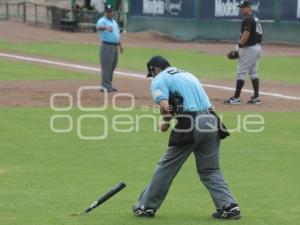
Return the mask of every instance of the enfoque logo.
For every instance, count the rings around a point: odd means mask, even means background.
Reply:
[[[107,92],[100,94],[102,105],[98,107],[85,107],[82,101],[84,93],[90,91],[95,91],[99,92],[99,86],[82,86],[77,91],[77,100],[75,105],[73,95],[66,93],[56,93],[51,96],[50,101],[50,107],[54,113],[50,119],[50,127],[51,131],[59,134],[72,132],[74,129],[78,138],[82,140],[103,140],[107,138],[110,132],[117,133],[137,133],[142,132],[146,129],[155,132],[160,132],[158,128],[162,120],[159,107],[155,106],[141,105],[137,107],[134,95],[130,93],[117,93],[109,97]],[[171,122],[171,127],[177,132],[188,132],[194,129],[200,132],[214,132],[218,129],[219,125],[215,120],[210,120],[215,116],[209,114],[199,115],[195,118],[184,114],[176,116]],[[229,133],[239,133],[243,132],[252,133],[256,133],[263,132],[265,127],[265,121],[263,116],[259,114],[235,114],[233,126],[228,127]],[[178,119],[187,117],[191,121],[192,127],[185,129],[176,129],[175,126]],[[64,99],[68,104],[63,107],[58,107],[59,100]],[[206,125],[206,129],[201,126],[200,120],[205,121],[215,121]],[[126,98],[128,103],[124,108],[124,104],[119,104],[120,100],[124,101]],[[75,108],[79,111],[79,115],[70,111]],[[85,131],[91,129],[94,131],[92,135]],[[221,120],[223,120],[223,116],[220,114]],[[61,124],[64,124],[63,128]]]

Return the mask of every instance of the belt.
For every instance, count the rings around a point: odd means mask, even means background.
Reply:
[[[252,47],[260,44],[261,43],[257,43],[253,44],[240,47],[241,48],[243,48]]]
[[[101,43],[109,45],[119,46],[119,43],[113,43],[104,41]]]
[[[181,114],[186,115],[190,115],[194,117],[196,117],[198,115],[204,114],[208,114],[210,113],[210,109],[203,109],[205,110],[193,111],[183,111],[183,113]]]

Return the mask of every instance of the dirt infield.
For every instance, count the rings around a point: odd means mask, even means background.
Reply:
[[[73,100],[73,105],[76,106],[78,89],[83,86],[99,86],[98,81],[0,81],[0,107],[15,107],[50,106],[50,99],[53,94],[58,93],[67,93],[71,95]],[[36,42],[57,41],[70,42],[93,43],[98,43],[98,38],[96,33],[74,33],[60,32],[19,23],[11,22],[0,22],[0,39],[18,42]],[[208,94],[217,110],[218,111],[238,111],[259,112],[272,111],[285,112],[300,111],[300,101],[284,99],[276,97],[262,95],[263,104],[259,105],[249,105],[245,103],[250,97],[251,93],[242,93],[242,99],[244,103],[238,106],[229,106],[223,104],[224,99],[232,95],[232,91],[218,89],[210,87],[205,87]],[[147,42],[147,47],[164,48],[177,48],[194,49],[212,54],[219,53],[226,53],[233,44],[195,43],[182,43],[154,33],[137,33],[135,34],[123,34],[123,40],[124,46],[129,46],[144,47]],[[127,77],[115,76],[115,85],[118,89],[117,94],[124,93],[130,93],[134,96],[135,106],[139,107],[152,106],[153,102],[149,90],[150,80]],[[277,93],[292,96],[299,96],[300,90],[300,86],[291,84],[283,84],[276,82],[262,81],[262,91],[272,93]],[[266,55],[271,55],[300,56],[300,46],[276,45],[264,45],[264,51]],[[97,90],[82,93],[83,95],[81,101],[83,106],[101,106],[103,103],[103,93]],[[202,80],[203,84],[219,85],[221,86],[234,87],[235,80],[230,81],[218,80],[219,81]],[[118,105],[127,106],[131,105],[131,101],[128,97],[122,96],[118,98]],[[67,106],[68,103],[66,98],[55,98],[55,106]],[[109,103],[111,103],[114,94],[109,94]],[[251,89],[249,80],[244,88]],[[92,65],[96,67],[99,65]]]
[[[50,106],[50,99],[53,94],[62,93],[66,93],[72,96],[74,106],[78,106],[77,93],[79,88],[85,86],[99,86],[98,81],[0,81],[0,107],[15,107]],[[251,105],[244,103],[249,99],[251,94],[242,93],[243,104],[236,106],[223,105],[224,98],[229,97],[232,93],[229,91],[220,90],[212,88],[205,88],[215,107],[219,111],[236,111],[259,112],[271,111],[286,112],[300,111],[300,101],[281,99],[275,97],[265,96],[262,97],[263,104],[259,105]],[[121,95],[116,98],[117,106],[130,107],[133,101],[127,96],[122,96],[123,93],[130,93],[134,98],[134,106],[143,108],[147,106],[153,107],[153,103],[149,90],[150,80],[139,79],[123,77],[118,77],[115,81],[115,86],[118,88],[118,92],[108,94],[108,103],[112,104],[112,99],[115,94]],[[104,99],[104,94],[97,90],[82,91],[81,105],[85,106],[102,107]],[[266,90],[291,94],[299,93],[300,89],[297,85],[288,85],[288,86],[265,82],[263,85]],[[67,97],[57,97],[54,102],[56,107],[67,107],[69,103]],[[218,84],[219,81],[209,81],[209,84]],[[245,88],[250,88],[249,81]],[[224,81],[224,83],[229,85],[230,81]],[[208,83],[208,81],[203,82]]]

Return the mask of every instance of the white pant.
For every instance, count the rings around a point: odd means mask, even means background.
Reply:
[[[237,79],[240,80],[244,80],[246,75],[249,75],[251,79],[255,79],[258,78],[258,74],[259,60],[261,56],[262,50],[260,45],[258,44],[249,47],[239,48],[239,62],[237,68]]]

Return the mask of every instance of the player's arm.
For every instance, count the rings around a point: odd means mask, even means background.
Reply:
[[[153,98],[160,108],[160,112],[162,116],[162,121],[159,125],[159,129],[163,132],[167,131],[170,126],[170,121],[172,117],[170,112],[170,108],[168,100],[169,98],[169,89],[167,88],[167,84],[165,80],[163,78],[159,77],[154,79],[151,85],[151,90]]]
[[[107,27],[105,26],[98,26],[96,27],[97,31],[103,31],[107,29]]]
[[[97,31],[105,31],[112,32],[112,27],[107,25],[107,23],[101,19],[101,20],[98,21],[96,27]]]
[[[120,37],[119,48],[121,54],[122,54],[124,50],[121,39]],[[118,27],[120,33],[120,28],[118,25]]]
[[[250,35],[250,32],[248,31],[244,31],[239,42],[239,44],[241,47],[245,46],[245,45],[249,39]]]
[[[245,28],[243,33],[240,39],[239,44],[240,47],[244,47],[249,39],[251,30],[253,25],[252,23],[252,19],[251,18],[247,18],[245,21],[244,28]]]
[[[120,53],[122,54],[124,50],[123,47],[122,42],[121,44],[121,40],[119,44]]]
[[[160,112],[162,116],[162,121],[160,125],[160,130],[163,132],[167,131],[169,129],[170,125],[170,121],[172,118],[172,116],[170,112],[170,106],[168,100],[167,100],[164,99],[159,102],[160,110]]]
[[[112,30],[113,30],[111,26],[102,26],[100,25],[96,27],[97,31],[103,31],[108,30],[106,31],[112,32]]]

